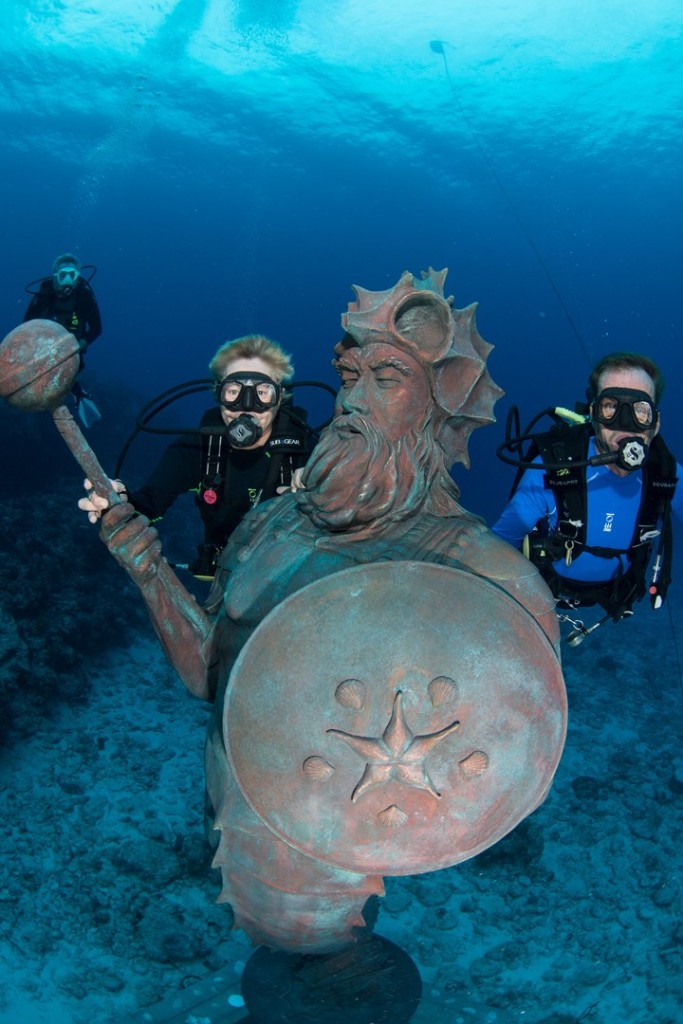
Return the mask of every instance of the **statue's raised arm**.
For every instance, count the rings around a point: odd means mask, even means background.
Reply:
[[[212,623],[192,595],[184,588],[162,555],[157,532],[124,501],[104,472],[65,403],[79,369],[79,346],[75,337],[54,321],[36,319],[24,323],[9,333],[0,346],[0,394],[12,406],[24,411],[51,411],[56,426],[107,511],[102,520],[101,536],[116,559],[139,587],[164,650],[190,692],[207,700],[210,696],[209,674],[212,660],[208,643]]]

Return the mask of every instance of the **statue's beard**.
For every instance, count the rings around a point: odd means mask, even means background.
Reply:
[[[297,499],[304,512],[318,525],[332,531],[352,531],[389,521],[393,522],[412,514],[424,503],[430,481],[443,463],[443,457],[435,443],[430,429],[412,430],[397,442],[387,441],[370,420],[357,414],[339,416],[325,431],[306,466],[303,482],[305,490],[297,492]]]

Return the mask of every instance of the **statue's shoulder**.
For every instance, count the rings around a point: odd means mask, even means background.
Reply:
[[[559,633],[554,598],[535,566],[516,549],[496,535],[481,520],[468,516],[462,521],[454,520],[450,533],[444,530],[442,557],[443,563],[467,570],[487,579],[507,592],[527,610],[538,622],[555,648],[559,650]]]
[[[469,522],[459,534],[453,548],[463,554],[472,570],[484,570],[492,578],[503,580],[538,575],[537,570],[521,552],[495,534],[482,520]]]
[[[471,561],[482,562],[487,561],[487,536],[490,532],[480,518],[463,510],[462,514],[447,516],[428,514],[418,517],[412,523],[408,534],[403,540],[405,546],[414,548],[413,557],[422,560],[431,561],[456,567],[471,568]]]

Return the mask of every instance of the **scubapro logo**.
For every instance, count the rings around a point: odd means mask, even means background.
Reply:
[[[603,532],[607,533],[611,532],[615,513],[606,513],[605,518],[605,522],[603,526]]]

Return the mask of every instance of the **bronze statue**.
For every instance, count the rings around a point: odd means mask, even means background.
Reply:
[[[558,654],[558,633],[553,599],[532,565],[462,508],[448,469],[455,460],[467,463],[467,440],[473,428],[491,421],[499,391],[485,369],[489,347],[476,331],[474,305],[458,311],[442,292],[446,273],[430,271],[418,280],[406,271],[394,288],[376,294],[356,287],[357,299],[342,318],[345,336],[335,349],[335,365],[342,380],[334,417],[305,467],[301,488],[264,504],[249,514],[227,545],[204,610],[181,586],[164,560],[157,532],[107,485],[95,481],[94,507],[107,510],[101,525],[102,540],[139,587],[163,647],[190,693],[214,703],[206,750],[206,779],[216,864],[224,878],[221,896],[253,941],[278,950],[322,954],[344,949],[363,933],[363,907],[369,895],[383,893],[382,876],[430,871],[470,858],[502,837],[544,800],[560,758],[566,727],[566,701]]]

